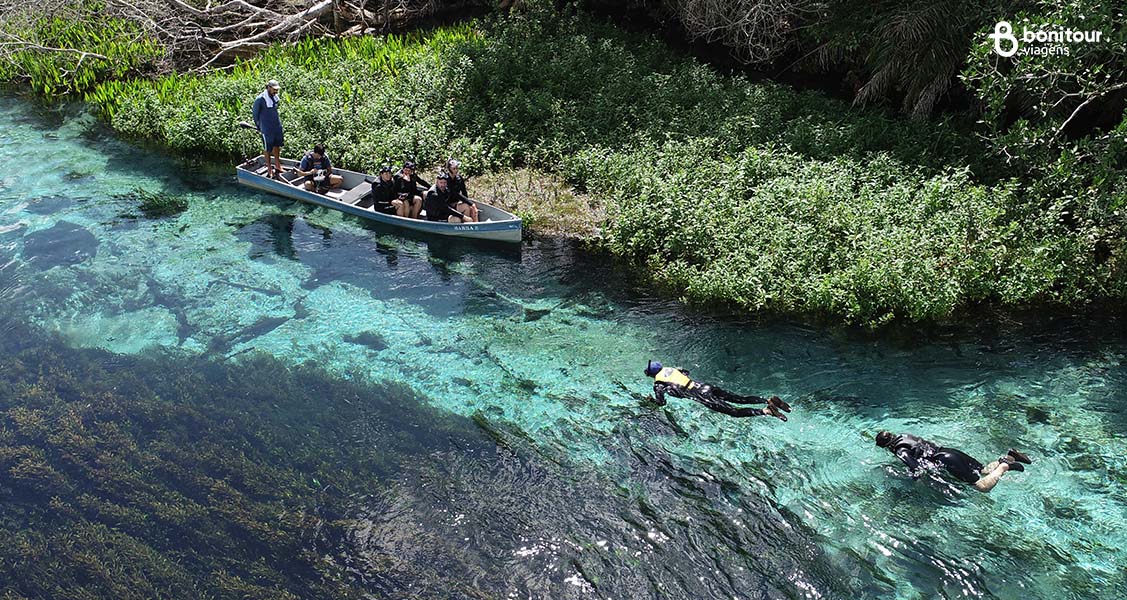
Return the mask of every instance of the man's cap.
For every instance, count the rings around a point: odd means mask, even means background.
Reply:
[[[379,173],[383,173],[387,172],[388,173],[392,172],[392,167],[389,163],[384,163],[380,168]]]
[[[280,90],[280,85],[278,81],[272,79],[267,82],[266,87],[271,88],[279,88]]]
[[[663,367],[662,363],[655,361],[649,360],[645,372],[646,375],[652,377],[661,371]]]
[[[437,175],[437,180],[447,180],[449,179],[449,175],[445,172],[444,171],[440,171]]]
[[[416,169],[416,164],[412,161],[406,161],[403,166],[404,169],[412,169],[412,170]]]

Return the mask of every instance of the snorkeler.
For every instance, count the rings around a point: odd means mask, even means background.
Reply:
[[[757,396],[742,396],[690,379],[688,371],[680,368],[664,367],[660,362],[649,361],[645,371],[646,375],[654,378],[654,397],[659,406],[665,406],[665,393],[677,397],[695,400],[712,410],[734,417],[762,416],[766,415],[775,417],[783,421],[788,419],[782,412],[790,412],[790,406],[775,395],[767,399]],[[765,408],[737,408],[731,404],[761,404],[766,403]]]
[[[980,491],[987,492],[993,489],[1003,475],[1009,470],[1024,471],[1024,465],[1033,463],[1028,456],[1011,448],[1004,456],[984,467],[980,462],[961,451],[956,449],[940,447],[929,441],[910,434],[895,435],[887,431],[880,431],[876,437],[876,445],[887,449],[898,457],[907,466],[913,478],[918,477],[924,468],[938,469],[942,467],[959,479],[973,486]]]

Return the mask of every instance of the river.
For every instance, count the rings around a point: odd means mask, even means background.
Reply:
[[[1002,316],[956,329],[878,336],[795,323],[704,315],[631,286],[628,273],[563,241],[535,240],[510,251],[411,236],[239,187],[230,167],[205,158],[191,161],[117,139],[78,107],[46,109],[11,97],[0,99],[0,309],[1,351],[26,363],[44,353],[96,365],[100,374],[130,369],[153,390],[179,377],[231,368],[207,384],[232,393],[194,400],[189,388],[180,400],[284,425],[297,440],[319,425],[319,411],[352,411],[333,433],[336,443],[358,450],[305,475],[334,500],[336,536],[309,534],[355,592],[381,598],[1121,598],[1127,595],[1127,335],[1123,320]],[[913,481],[892,455],[872,445],[879,429],[915,433],[989,461],[1014,446],[1035,459],[1024,473],[1009,473],[990,495],[929,476]],[[696,376],[729,389],[783,397],[795,407],[787,423],[767,418],[731,419],[680,399],[656,408],[642,370],[650,357],[686,367]],[[301,386],[250,412],[231,373],[258,360],[302,373],[323,385],[375,386],[373,396],[320,397]],[[178,216],[146,220],[137,211],[137,189],[184,196],[190,207]],[[16,570],[0,571],[0,589],[35,593]],[[0,503],[36,502],[23,497],[0,472]],[[15,409],[26,399],[7,391],[0,408]],[[176,556],[182,564],[204,548],[183,547]],[[347,457],[379,455],[379,466]],[[110,518],[88,511],[83,522]],[[296,460],[285,469],[313,469]]]

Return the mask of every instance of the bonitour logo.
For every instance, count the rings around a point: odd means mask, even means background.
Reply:
[[[1020,38],[1014,35],[1014,28],[1009,21],[1000,21],[995,25],[994,33],[987,36],[993,39],[995,53],[1005,57],[1012,57],[1018,54],[1027,55],[1070,55],[1070,45],[1075,44],[1100,42],[1102,35],[1102,31],[1087,31],[1068,29],[1057,27],[1043,27],[1035,31],[1024,27]]]

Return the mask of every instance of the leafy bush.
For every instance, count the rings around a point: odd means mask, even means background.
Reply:
[[[1107,204],[1110,209],[1127,207],[1127,61],[1127,31],[1122,6],[1086,0],[1064,3],[1036,2],[1025,12],[1015,14],[1015,27],[1037,31],[1046,27],[1069,27],[1102,32],[1102,42],[1069,44],[1068,54],[1019,54],[1008,58],[998,57],[989,41],[975,46],[971,51],[962,78],[981,103],[986,131],[983,137],[996,159],[1029,182],[1039,196],[1071,199],[1075,209],[1077,204]],[[987,40],[987,31],[981,31],[980,39]]]
[[[572,162],[596,195],[610,197],[608,242],[614,254],[639,258],[656,280],[694,303],[733,304],[743,309],[828,315],[874,326],[896,320],[941,320],[969,303],[996,300],[1013,305],[1036,303],[1076,304],[1102,297],[1124,298],[1124,221],[1084,220],[1074,232],[1064,223],[1068,205],[1061,203],[1031,209],[1021,195],[1023,190],[1012,181],[990,187],[975,183],[966,169],[952,169],[933,175],[903,164],[884,153],[863,162],[843,157],[821,162],[780,150],[751,148],[735,158],[703,157],[695,144],[667,143],[608,158],[601,150],[578,154]]]

